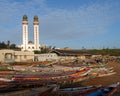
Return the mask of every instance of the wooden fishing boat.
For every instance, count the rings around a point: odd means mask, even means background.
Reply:
[[[85,76],[81,76],[76,78],[73,78],[73,82],[84,82],[94,78],[98,75],[96,74],[92,74],[94,73],[90,74],[86,74]]]
[[[100,85],[93,85],[95,86],[90,86],[82,87],[70,88],[58,89],[58,91],[71,92],[79,91],[83,91],[88,90],[92,88],[97,88],[102,86]]]
[[[73,88],[69,88],[59,89],[56,91],[51,93],[53,94],[50,96],[75,96],[73,95],[78,96],[80,94],[86,94],[84,93],[94,91],[102,87],[101,85],[96,85],[92,86],[80,87]]]
[[[31,88],[23,90],[20,90],[12,92],[7,92],[7,91],[3,93],[0,92],[0,96],[45,96],[50,93],[50,92],[55,91],[58,86],[55,84],[52,85],[44,86],[36,88]]]
[[[100,68],[108,65],[108,63],[101,63],[99,64],[89,65],[88,68]]]
[[[47,74],[49,75],[14,75],[12,78],[12,80],[17,81],[28,81],[41,80],[45,80],[50,79],[48,80],[52,79],[56,80],[66,78],[70,77],[68,78],[76,78],[80,76],[84,76],[86,73],[87,72],[88,74],[89,69],[84,69],[82,70],[70,73],[66,72],[62,74],[51,75]]]
[[[4,77],[11,75],[12,75],[16,72],[14,71],[10,71],[12,70],[8,71],[0,71],[0,76],[1,78]]]
[[[118,82],[114,84],[112,84],[108,86],[93,92],[85,95],[82,95],[82,96],[109,96],[114,93],[118,88],[119,87],[120,83]],[[81,95],[80,96],[81,96]]]
[[[48,94],[53,91],[56,91],[58,87],[56,84],[51,85],[47,86],[48,87],[44,90],[40,92],[40,90],[37,95],[38,96],[44,96]]]
[[[0,84],[0,93],[11,92],[12,91],[16,91],[17,89],[16,90],[16,85],[15,84],[3,83],[4,84]]]
[[[12,79],[4,78],[0,78],[0,82],[12,82],[13,80]]]
[[[74,78],[77,77],[81,76],[90,70],[88,69],[85,69],[81,70],[73,74],[67,75]]]
[[[116,72],[112,72],[108,73],[98,74],[97,77],[101,77],[108,76],[116,74]]]
[[[8,74],[12,74],[16,72],[12,70],[8,70],[6,71],[0,71],[0,74],[6,74],[4,75]]]

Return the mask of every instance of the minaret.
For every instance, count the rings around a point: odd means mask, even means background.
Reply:
[[[23,32],[23,50],[27,50],[28,40],[28,19],[26,15],[24,15],[23,18],[22,22]]]
[[[35,49],[38,50],[39,50],[39,23],[38,16],[34,16],[34,23],[33,21],[34,27],[34,39]]]

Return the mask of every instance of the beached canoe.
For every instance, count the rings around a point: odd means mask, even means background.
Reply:
[[[2,83],[4,84],[0,84],[0,93],[4,93],[14,91],[16,91],[16,85],[14,84]],[[0,94],[0,96],[1,96],[1,95]]]
[[[84,69],[79,71],[75,71],[69,74],[67,74],[67,73],[69,73],[69,72],[66,72],[62,74],[50,75],[49,73],[48,76],[47,75],[15,75],[12,77],[12,80],[14,80],[14,81],[34,81],[34,80],[48,80],[48,79],[52,79],[53,80],[54,79],[54,80],[63,79],[63,78],[68,78],[69,77],[69,78],[78,78],[78,77],[81,77],[87,74],[87,73],[89,73],[89,69]],[[66,74],[65,74],[66,73]]]
[[[116,74],[116,72],[112,72],[108,73],[98,74],[97,77],[101,77],[108,76]]]
[[[87,95],[84,95],[84,96],[109,96],[114,93],[118,88],[119,87],[120,83],[118,82],[114,84],[112,84],[108,86],[101,89],[100,89],[94,92],[88,94]],[[81,96],[81,95],[80,96]],[[82,96],[83,96],[83,95]]]
[[[82,91],[88,90],[92,88],[97,88],[102,86],[100,85],[95,85],[93,86],[88,86],[82,87],[70,88],[58,89],[57,91],[69,92]]]
[[[88,66],[88,68],[100,68],[104,67],[108,65],[108,63],[99,63],[101,64],[97,64]]]
[[[13,80],[12,79],[4,78],[0,78],[0,83],[3,82],[12,82]]]
[[[7,90],[1,90],[0,92],[0,96],[45,96],[51,92],[56,90],[58,86],[55,84],[51,84],[53,85],[44,86],[36,88],[32,88],[21,90],[17,90],[14,88],[15,89],[11,88],[14,90],[9,89]],[[4,91],[4,92],[3,93],[3,91]]]
[[[73,74],[69,74],[68,76],[74,78],[80,77],[85,75],[89,73],[90,71],[90,69],[84,69],[82,70],[81,70]]]
[[[84,94],[88,92],[92,92],[102,87],[101,85],[96,85],[92,86],[80,87],[73,88],[69,88],[59,89],[57,91],[53,92],[52,92],[50,96],[78,96],[80,94]]]

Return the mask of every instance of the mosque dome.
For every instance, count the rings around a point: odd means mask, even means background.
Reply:
[[[28,19],[27,15],[24,15],[23,18],[23,20],[27,20]]]
[[[33,44],[33,42],[31,41],[29,41],[28,44]]]
[[[38,21],[38,16],[36,14],[34,17],[34,21]]]

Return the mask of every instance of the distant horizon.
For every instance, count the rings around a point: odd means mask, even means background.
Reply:
[[[38,16],[40,25],[39,32],[40,30],[40,44],[50,46],[55,46],[58,48],[62,48],[67,47],[75,49],[82,49],[83,47],[87,49],[92,49],[113,48],[120,48],[120,37],[119,39],[120,33],[120,11],[119,13],[120,7],[120,0],[33,0],[27,1],[23,0],[17,1],[19,0],[1,0],[0,3],[0,13],[1,11],[0,18],[0,39],[1,43],[3,41],[7,42],[8,40],[17,45],[21,45],[22,43],[22,18],[25,13],[28,17],[29,37],[29,41],[33,41],[33,18],[36,14]]]
[[[52,48],[55,47],[55,49],[60,49],[58,48],[63,49],[70,49],[81,50],[86,49],[84,50],[89,50],[93,49],[91,50],[98,49],[96,50],[107,49],[120,49],[119,47],[105,47],[105,46],[101,48],[88,48],[84,47],[78,48],[74,48],[67,46],[69,47],[61,47],[61,48],[53,45],[52,47],[51,45]],[[3,43],[7,44],[7,41],[10,41],[8,40],[6,41],[0,41],[0,43],[5,42]],[[21,46],[14,43],[10,42],[10,44],[15,44],[17,46],[15,47],[19,47]],[[49,45],[45,47],[50,47],[50,45]]]

